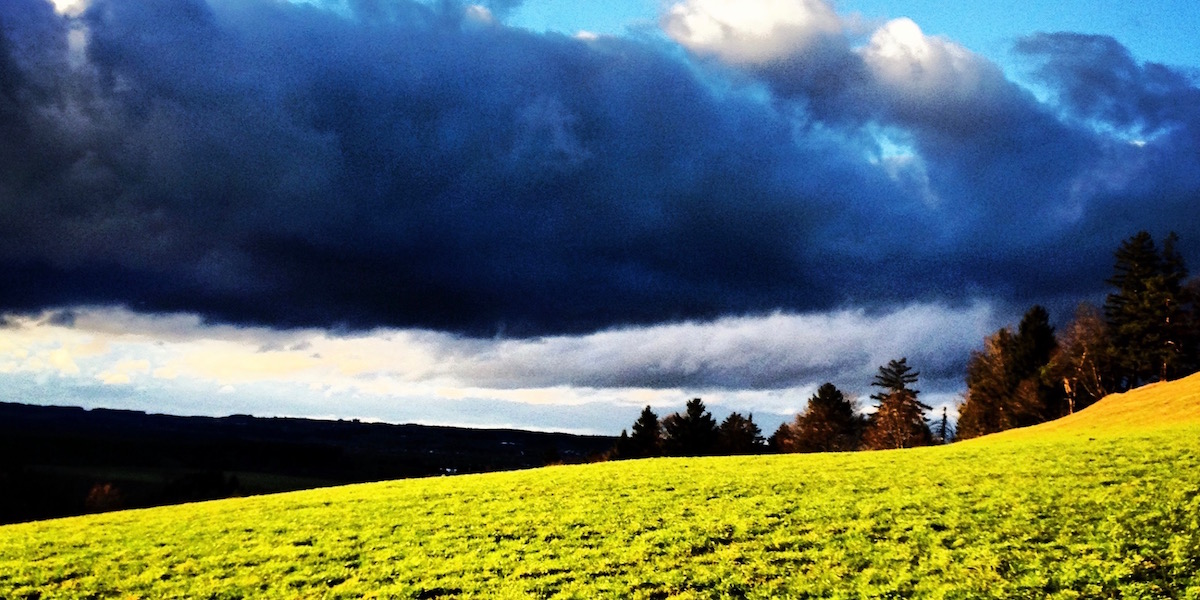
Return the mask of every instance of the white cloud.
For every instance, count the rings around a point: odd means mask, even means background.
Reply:
[[[888,22],[874,32],[868,44],[859,50],[864,61],[880,84],[904,94],[915,95],[928,99],[948,95],[956,98],[977,95],[982,86],[1004,82],[1004,77],[997,67],[947,38],[926,36],[915,22],[907,18],[899,18]]]
[[[58,348],[48,353],[48,364],[53,368],[59,371],[60,374],[67,375],[79,375],[80,369],[74,361],[69,351],[65,348]]]
[[[50,0],[59,14],[73,17],[77,17],[83,14],[91,3],[91,0]]]
[[[675,41],[696,55],[713,57],[756,74],[788,94],[829,95],[840,110],[846,102],[859,102],[861,114],[874,116],[878,109],[894,111],[893,117],[927,119],[949,106],[987,103],[1010,85],[1001,70],[993,63],[945,37],[927,35],[909,18],[893,19],[874,29],[866,43],[854,48],[852,44],[869,30],[857,16],[842,18],[825,0],[687,0],[674,5],[664,18],[663,29]]]
[[[485,6],[475,4],[467,6],[464,11],[464,15],[468,21],[482,25],[493,25],[496,21],[491,11]]]
[[[995,324],[990,306],[981,303],[959,309],[932,304],[916,304],[877,314],[858,309],[816,314],[774,314],[605,331],[585,336],[562,336],[529,340],[511,340],[471,346],[450,356],[441,363],[445,375],[499,388],[534,384],[604,387],[706,387],[716,389],[779,389],[807,385],[816,379],[843,380],[843,386],[872,376],[875,368],[893,358],[907,355],[912,363],[938,365],[964,357]]]
[[[989,304],[962,307],[918,303],[882,311],[848,310],[809,314],[777,313],[601,331],[592,334],[521,339],[475,339],[421,330],[377,330],[341,336],[317,329],[286,331],[208,325],[184,315],[144,315],[121,309],[76,309],[73,326],[55,325],[52,319],[9,317],[17,325],[0,331],[0,372],[24,376],[79,375],[99,386],[138,384],[139,393],[169,395],[176,389],[211,406],[193,408],[196,413],[321,414],[388,419],[434,414],[447,421],[466,422],[482,415],[453,415],[455,405],[466,411],[489,406],[507,419],[519,405],[526,414],[571,410],[576,414],[592,414],[600,407],[610,407],[610,417],[622,422],[640,406],[651,405],[665,413],[679,410],[686,399],[697,395],[720,410],[785,415],[798,411],[820,383],[828,381],[865,398],[877,367],[901,355],[927,374],[922,380],[927,392],[949,397],[958,391],[961,377],[955,369],[996,323]],[[594,427],[589,423],[561,423],[555,427]]]
[[[728,63],[745,65],[765,63],[805,52],[826,38],[840,36],[844,28],[831,6],[822,0],[687,0],[672,6],[664,18],[663,27],[669,36],[690,50],[699,54],[713,55]]]
[[[119,361],[109,369],[103,370],[96,374],[95,378],[106,385],[123,385],[132,383],[134,377],[141,374],[149,373],[151,369],[150,361],[143,359],[137,359],[133,360],[123,360]]]

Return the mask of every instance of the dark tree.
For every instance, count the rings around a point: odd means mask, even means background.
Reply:
[[[792,426],[786,422],[781,424],[777,429],[767,440],[767,447],[770,452],[779,453],[793,453],[798,451],[793,433]]]
[[[1173,233],[1168,236],[1160,254],[1149,232],[1142,231],[1122,243],[1115,254],[1114,275],[1107,282],[1117,289],[1106,297],[1104,311],[1112,342],[1115,387],[1119,390],[1127,390],[1152,381],[1173,379],[1189,373],[1195,361],[1193,352],[1195,328],[1189,321],[1188,301],[1184,288],[1187,271],[1182,259],[1175,247],[1179,238]]]
[[[860,440],[865,423],[863,417],[857,414],[853,404],[831,383],[826,383],[819,387],[816,394],[810,398],[804,411],[797,416],[789,431],[795,451],[804,452],[827,452],[856,450],[860,444]]]
[[[954,427],[948,420],[947,408],[943,406],[942,414],[936,425],[932,432],[933,436],[933,444],[949,444],[955,437],[955,431]]]
[[[629,436],[627,430],[623,429],[614,446],[608,454],[607,458],[611,460],[618,460],[632,458],[634,453],[632,444]]]
[[[959,410],[958,436],[962,438],[971,438],[1015,427],[1031,425],[1066,414],[1063,392],[1051,374],[1049,367],[1057,343],[1047,312],[1039,305],[1026,312],[1015,334],[1006,327],[987,337],[983,351],[973,351],[967,365],[967,395]]]
[[[1025,400],[1036,413],[1032,421],[1039,422],[1055,419],[1068,413],[1061,388],[1047,370],[1058,344],[1054,328],[1050,325],[1048,312],[1041,306],[1035,305],[1026,312],[1019,325],[1013,344],[1012,355],[1013,379],[1017,380],[1017,392],[1026,396]]]
[[[875,413],[869,419],[863,438],[863,446],[869,449],[884,449],[905,448],[931,444],[932,436],[923,414],[932,408],[916,399],[919,391],[908,387],[917,382],[919,373],[912,371],[904,357],[881,367],[872,385],[884,389],[871,397],[879,402]]]
[[[883,391],[872,395],[871,398],[875,400],[882,400],[896,392],[903,391],[908,391],[915,397],[920,392],[907,387],[917,382],[920,372],[912,372],[912,368],[906,362],[906,356],[898,360],[892,360],[885,366],[881,366],[871,386],[883,388]]]
[[[632,433],[629,437],[628,446],[629,454],[625,458],[636,458],[657,456],[661,454],[662,444],[662,429],[657,416],[652,410],[650,406],[646,406],[637,420],[632,427]]]
[[[87,512],[106,512],[120,509],[125,507],[125,503],[123,495],[117,487],[110,483],[97,483],[90,489],[84,502],[84,505]]]
[[[1200,370],[1200,277],[1195,277],[1186,282],[1183,287],[1181,298],[1183,321],[1181,328],[1183,332],[1183,339],[1181,344],[1182,356],[1179,365],[1179,372],[1182,377]]]
[[[1014,408],[1015,390],[1009,376],[1012,370],[1009,365],[1012,334],[1010,329],[1004,328],[985,339],[982,351],[972,351],[968,361],[966,378],[967,392],[963,401],[958,407],[959,416],[958,425],[959,437],[965,439],[976,437],[1014,427],[1016,415]],[[1022,409],[1016,412],[1029,412]]]
[[[753,415],[745,417],[734,411],[722,422],[718,429],[717,444],[717,449],[720,454],[729,455],[754,454],[761,453],[766,447],[760,428],[753,421]]]
[[[707,412],[701,399],[695,398],[688,402],[684,413],[675,413],[663,419],[663,450],[666,455],[675,456],[699,456],[711,454],[715,451],[717,439],[717,425],[711,413]]]

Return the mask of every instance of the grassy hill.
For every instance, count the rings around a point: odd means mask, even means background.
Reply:
[[[888,452],[634,461],[361,485],[115,513],[0,527],[0,598],[458,597],[808,598],[825,597],[1035,598],[1200,598],[1200,376],[1112,396],[1066,420],[945,447]]]

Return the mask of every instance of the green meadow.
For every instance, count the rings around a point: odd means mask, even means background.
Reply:
[[[113,513],[0,527],[0,598],[434,598],[438,597],[633,598],[1200,598],[1200,375],[1115,396],[1060,421],[943,447],[859,453],[647,460],[557,467],[515,472],[389,482]]]

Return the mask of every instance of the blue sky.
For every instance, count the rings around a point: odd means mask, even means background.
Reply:
[[[666,3],[492,2],[195,0],[9,0],[0,4],[0,306],[0,381],[13,400],[207,415],[243,413],[618,433],[649,403],[664,415],[701,396],[720,419],[731,411],[753,414],[769,433],[826,380],[863,399],[877,367],[902,356],[919,370],[924,401],[951,409],[962,390],[965,362],[986,336],[1041,303],[1061,327],[1080,301],[1102,302],[1117,244],[1144,229],[1160,240],[1175,229],[1187,264],[1200,265],[1200,58],[1191,40],[1200,11],[1185,4],[1012,3],[943,9],[939,3],[830,4],[824,0],[682,0]]]
[[[880,22],[900,17],[912,18],[927,34],[947,36],[968,48],[998,61],[1005,61],[1016,38],[1033,33],[1064,31],[1112,36],[1118,39],[1141,60],[1200,67],[1200,44],[1195,43],[1196,32],[1200,30],[1200,10],[1188,0],[1167,0],[1152,2],[1116,2],[1020,0],[1009,2],[981,2],[949,3],[932,0],[887,1],[877,0],[844,0],[834,4],[843,15],[857,13],[867,20]],[[584,3],[567,0],[526,0],[511,12],[507,20],[509,24],[541,31],[555,31],[572,34],[582,31],[619,35],[631,28],[636,30],[656,25],[669,2],[649,0],[616,0],[600,3]]]

